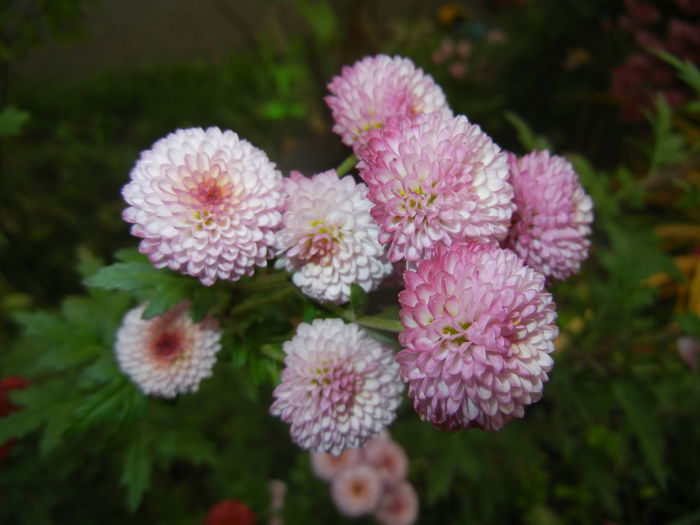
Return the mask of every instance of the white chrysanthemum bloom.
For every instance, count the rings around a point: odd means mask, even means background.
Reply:
[[[211,376],[216,354],[221,349],[219,325],[214,319],[208,318],[199,323],[194,323],[189,316],[189,304],[185,302],[152,319],[142,319],[145,304],[127,312],[116,335],[115,352],[120,368],[142,390],[144,394],[170,398],[182,393],[197,391],[200,383],[203,379]]]
[[[383,493],[382,481],[378,472],[367,465],[360,464],[351,467],[341,472],[332,480],[331,491],[332,497],[339,510],[348,517],[356,517],[371,513],[377,508]]]
[[[158,269],[166,267],[199,278],[204,285],[211,285],[218,279],[237,281],[242,275],[252,275],[255,266],[265,266],[274,240],[274,232],[280,224],[283,204],[282,177],[265,153],[232,132],[213,127],[206,130],[199,128],[181,129],[156,142],[150,150],[144,151],[131,172],[131,180],[122,190],[123,195],[129,206],[123,213],[124,220],[133,224],[131,234],[142,238],[139,248]]]
[[[392,267],[384,255],[384,248],[379,244],[378,237],[379,229],[370,215],[372,204],[367,198],[367,186],[357,183],[349,176],[339,179],[334,169],[308,178],[295,171],[284,183],[288,197],[286,210],[283,216],[283,227],[276,235],[275,242],[278,258],[276,266],[292,273],[292,280],[307,295],[317,300],[341,304],[349,300],[351,286],[354,282],[368,292],[376,288],[384,277],[391,273]]]
[[[298,326],[296,335],[283,346],[286,357],[280,385],[272,392],[275,399],[270,409],[272,414],[291,424],[291,435],[294,442],[304,449],[338,455],[347,448],[358,448],[392,422],[401,399],[403,386],[399,376],[399,368],[392,349],[373,339],[356,324],[345,324],[341,319],[315,319],[312,324],[303,323]]]

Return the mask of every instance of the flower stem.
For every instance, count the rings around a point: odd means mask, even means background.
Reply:
[[[354,154],[352,154],[347,158],[346,158],[336,170],[336,172],[339,178],[345,175],[355,167],[358,161]]]
[[[238,304],[231,309],[232,315],[237,315],[249,311],[254,310],[263,305],[275,302],[289,294],[294,293],[294,289],[290,286],[287,286],[276,292],[267,294],[263,297],[249,299]]]

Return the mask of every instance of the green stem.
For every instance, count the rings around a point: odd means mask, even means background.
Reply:
[[[285,363],[285,355],[277,350],[271,345],[267,344],[262,345],[260,349],[262,354],[272,359],[281,363]]]
[[[352,154],[347,158],[346,158],[336,170],[337,175],[339,178],[342,177],[350,171],[355,167],[358,161],[354,154]]]
[[[281,271],[271,273],[262,275],[256,275],[253,279],[248,282],[238,285],[238,287],[246,292],[264,291],[264,290],[272,288],[277,288],[283,285],[289,280],[289,273]]]

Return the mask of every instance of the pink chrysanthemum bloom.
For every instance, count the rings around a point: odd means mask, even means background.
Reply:
[[[351,285],[355,282],[366,291],[372,290],[393,270],[378,240],[378,226],[374,223],[370,213],[372,205],[366,197],[367,187],[363,184],[358,184],[349,176],[339,179],[334,169],[308,178],[295,171],[285,182],[287,205],[283,218],[283,229],[276,234],[275,245],[278,254],[277,267],[283,268],[293,274],[292,280],[307,295],[320,301],[342,303],[349,301]]]
[[[303,323],[298,326],[296,335],[283,346],[286,356],[281,382],[273,392],[275,399],[269,411],[291,425],[292,440],[303,449],[337,455],[347,448],[357,448],[376,435],[393,420],[401,397],[402,385],[392,350],[372,338],[357,325],[344,323],[341,319],[315,319],[312,324]]]
[[[412,525],[417,520],[418,514],[418,497],[412,485],[407,482],[402,482],[390,488],[383,497],[374,518],[382,525]]]
[[[318,478],[329,482],[341,472],[361,462],[362,458],[361,449],[345,449],[342,453],[336,456],[322,452],[311,452],[311,459],[312,469]]]
[[[390,439],[385,439],[377,438],[368,441],[363,449],[364,461],[369,465],[377,470],[385,484],[389,485],[393,485],[405,479],[408,466],[408,459],[404,450],[399,444]]]
[[[534,151],[519,159],[513,154],[509,154],[510,181],[514,189],[514,201],[516,205],[512,225],[504,245],[516,252],[525,263],[546,276],[561,280],[579,271],[580,263],[588,256],[590,226],[593,219],[592,200],[584,191],[572,166],[565,158],[550,155],[547,151]]]
[[[369,466],[360,464],[344,470],[333,479],[331,487],[332,498],[339,510],[348,517],[356,517],[373,512],[377,507],[383,492],[381,479],[378,473]]]
[[[255,266],[265,266],[274,238],[274,230],[280,225],[283,202],[281,174],[263,152],[231,131],[222,132],[219,128],[177,130],[154,144],[150,150],[144,151],[131,172],[131,181],[122,189],[123,196],[130,206],[124,210],[123,219],[133,224],[131,234],[143,238],[138,248],[159,268],[167,267],[199,278],[204,285],[211,285],[218,279],[237,280],[244,275],[252,275]]]
[[[433,260],[420,261],[416,271],[404,272],[405,288],[399,295],[401,321],[404,327],[398,338],[404,349],[397,354],[402,378],[409,383],[409,394],[419,415],[440,429],[453,430],[475,426],[490,430],[499,430],[510,418],[523,416],[525,406],[539,399],[553,361],[549,355],[554,349],[553,341],[558,333],[555,308],[551,295],[545,291],[545,277],[523,264],[513,252],[494,245],[474,243],[438,247]]]
[[[423,116],[416,121],[405,119],[394,119],[380,131],[371,131],[368,135],[368,143],[361,156],[360,175],[369,187],[368,197],[375,205],[371,212],[381,229],[379,236],[380,242],[389,244],[388,258],[393,262],[403,259],[413,261],[429,258],[434,247],[439,243],[448,244],[463,240],[500,241],[506,236],[514,206],[512,202],[513,191],[508,181],[507,155],[476,125],[472,124],[463,116],[447,118],[437,114]]]
[[[341,136],[346,145],[353,146],[357,141],[364,142],[363,136],[371,129],[381,128],[389,117],[404,116],[412,118],[418,115],[436,112],[452,115],[443,92],[431,77],[415,66],[411,60],[396,56],[378,55],[360,60],[350,67],[346,66],[342,70],[342,75],[334,77],[327,87],[332,95],[325,98],[335,122],[333,131]]]
[[[141,319],[145,306],[142,305],[127,312],[116,335],[115,352],[121,370],[137,384],[144,394],[170,398],[182,393],[197,391],[200,383],[203,379],[211,376],[216,354],[221,349],[219,325],[214,319],[208,318],[199,323],[194,323],[189,316],[189,303],[181,303],[163,314],[149,320]]]

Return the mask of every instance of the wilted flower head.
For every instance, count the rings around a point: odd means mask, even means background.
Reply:
[[[412,485],[407,482],[403,482],[389,488],[380,502],[379,507],[375,515],[376,520],[382,525],[412,525],[417,520],[418,514],[418,497]]]
[[[215,362],[215,355],[220,349],[220,334],[217,322],[210,317],[199,323],[194,323],[189,316],[189,303],[181,303],[163,314],[149,320],[141,319],[145,306],[140,306],[127,312],[116,335],[115,350],[120,369],[137,384],[144,394],[172,398],[181,393],[197,391],[201,380],[210,376]]]
[[[373,339],[354,324],[345,324],[341,319],[315,319],[312,324],[303,323],[298,326],[296,335],[284,345],[286,368],[282,371],[281,384],[272,392],[275,399],[269,411],[291,425],[292,440],[302,448],[318,452],[327,452],[337,455],[347,448],[358,448],[368,439],[375,436],[395,418],[395,411],[399,404],[402,385],[392,350]]]
[[[382,495],[382,482],[377,472],[369,466],[360,464],[342,471],[332,480],[331,493],[334,501],[339,510],[346,516],[355,517],[371,513],[376,509]]]
[[[533,152],[519,159],[513,154],[509,154],[510,181],[514,189],[514,199],[516,210],[513,215],[513,223],[504,244],[515,252],[530,267],[544,274],[561,280],[579,271],[580,263],[588,256],[590,225],[593,219],[592,201],[580,184],[571,164],[564,157],[550,156],[547,151]]]
[[[499,430],[510,418],[523,416],[525,406],[538,400],[553,362],[549,355],[554,349],[553,341],[558,332],[555,322],[556,315],[551,295],[544,290],[544,277],[523,264],[512,251],[489,244],[471,243],[438,248],[432,260],[420,261],[416,271],[404,272],[405,290],[399,293],[400,315],[404,328],[399,337],[403,350],[398,353],[402,378],[409,383],[409,394],[419,415],[440,429],[451,430],[475,426],[490,430]]]
[[[360,463],[362,459],[361,449],[353,448],[348,448],[338,455],[334,455],[323,452],[311,452],[311,459],[312,469],[318,478],[327,481],[331,480],[344,470]]]
[[[366,197],[367,187],[363,184],[358,184],[349,176],[339,179],[334,169],[308,178],[295,171],[285,182],[287,196],[287,206],[283,216],[283,229],[276,234],[275,245],[279,257],[276,265],[292,273],[293,282],[307,295],[320,301],[343,303],[349,301],[351,284],[356,283],[366,291],[374,289],[393,269],[384,255],[384,248],[378,243],[378,228],[371,218],[370,211],[372,205]]]
[[[513,191],[508,181],[507,155],[476,125],[472,124],[462,115],[451,119],[435,113],[416,120],[394,119],[380,131],[370,131],[367,146],[361,152],[360,175],[369,187],[368,197],[374,204],[372,215],[380,226],[379,241],[389,244],[388,258],[393,262],[403,259],[413,261],[427,258],[438,243],[449,244],[456,241],[473,240],[501,240],[506,236],[514,206],[512,202]]]
[[[222,131],[217,128],[192,128],[177,130],[154,144],[150,150],[144,151],[131,172],[131,180],[122,190],[123,195],[129,206],[123,213],[124,220],[133,224],[131,234],[143,238],[138,248],[159,268],[167,267],[199,278],[204,285],[211,285],[218,279],[237,280],[244,275],[252,275],[255,266],[265,266],[274,237],[274,230],[280,225],[283,202],[281,175],[263,152],[230,131]]]
[[[431,77],[415,66],[411,60],[396,56],[378,55],[360,60],[351,67],[344,67],[341,76],[334,77],[327,89],[333,94],[325,99],[331,110],[335,123],[333,131],[341,136],[344,143],[351,146],[359,140],[364,141],[363,135],[370,129],[381,128],[386,122],[388,117],[403,116],[412,118],[418,115],[437,112],[451,115],[443,91]]]

